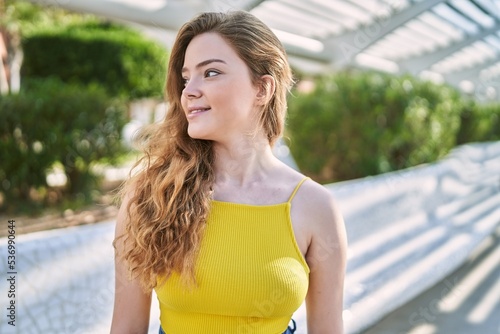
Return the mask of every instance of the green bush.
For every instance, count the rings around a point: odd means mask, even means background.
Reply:
[[[65,191],[72,197],[85,200],[90,198],[91,191],[96,188],[97,179],[92,170],[93,164],[104,158],[112,159],[123,152],[120,136],[121,131],[125,123],[125,109],[123,103],[109,98],[102,90],[94,86],[67,85],[55,79],[29,82],[18,95],[0,96],[0,125],[1,129],[0,146],[0,178],[5,181],[0,185],[4,196],[3,209],[13,209],[20,203],[30,201],[34,191],[46,188],[46,171],[57,162],[63,166],[68,182]]]
[[[482,104],[471,101],[461,116],[461,126],[457,138],[457,144],[462,144],[470,142],[496,141],[500,140],[500,104]]]
[[[463,103],[458,92],[451,88],[417,80],[410,77],[396,77],[380,73],[345,71],[332,76],[318,78],[315,83],[315,89],[308,93],[295,92],[289,100],[289,115],[287,131],[291,140],[290,149],[300,169],[323,183],[352,179],[382,173],[436,160],[446,154],[455,144],[455,139],[460,123],[460,114],[463,108]]]
[[[130,29],[112,24],[89,20],[83,23],[56,26],[39,30],[23,38],[22,45],[25,55],[21,72],[23,78],[45,78],[53,76],[58,78],[67,83],[86,85],[96,83],[103,86],[109,96],[119,96],[129,99],[157,96],[163,96],[163,91],[167,58],[166,52],[162,47]]]
[[[52,134],[46,130],[46,119],[47,115],[43,115],[42,107],[34,97],[23,94],[4,96],[0,95],[0,162],[0,175],[2,191],[5,195],[5,201],[19,200],[23,202],[29,201],[31,190],[46,186],[45,174],[47,169],[53,164],[55,160],[50,151],[52,142],[54,138]]]

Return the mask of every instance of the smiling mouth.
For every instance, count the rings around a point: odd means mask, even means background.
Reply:
[[[189,114],[195,114],[207,111],[211,109],[212,108],[203,108],[199,109],[196,109],[189,112]]]

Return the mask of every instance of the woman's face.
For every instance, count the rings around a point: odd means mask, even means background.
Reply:
[[[181,96],[181,103],[189,124],[188,133],[192,138],[218,141],[236,140],[236,137],[253,130],[256,124],[254,118],[258,106],[257,102],[258,90],[252,82],[249,68],[228,43],[216,33],[204,33],[193,38],[186,50],[182,72],[182,77],[186,85]]]

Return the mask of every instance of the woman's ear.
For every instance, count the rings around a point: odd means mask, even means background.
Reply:
[[[264,75],[260,77],[260,81],[258,89],[257,97],[257,101],[259,105],[265,105],[270,101],[273,96],[275,92],[275,82],[274,78],[270,75]]]

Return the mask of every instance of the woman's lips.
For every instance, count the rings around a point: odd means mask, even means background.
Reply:
[[[196,116],[206,112],[210,110],[212,108],[190,108],[188,113],[187,118],[191,118],[196,117]]]

